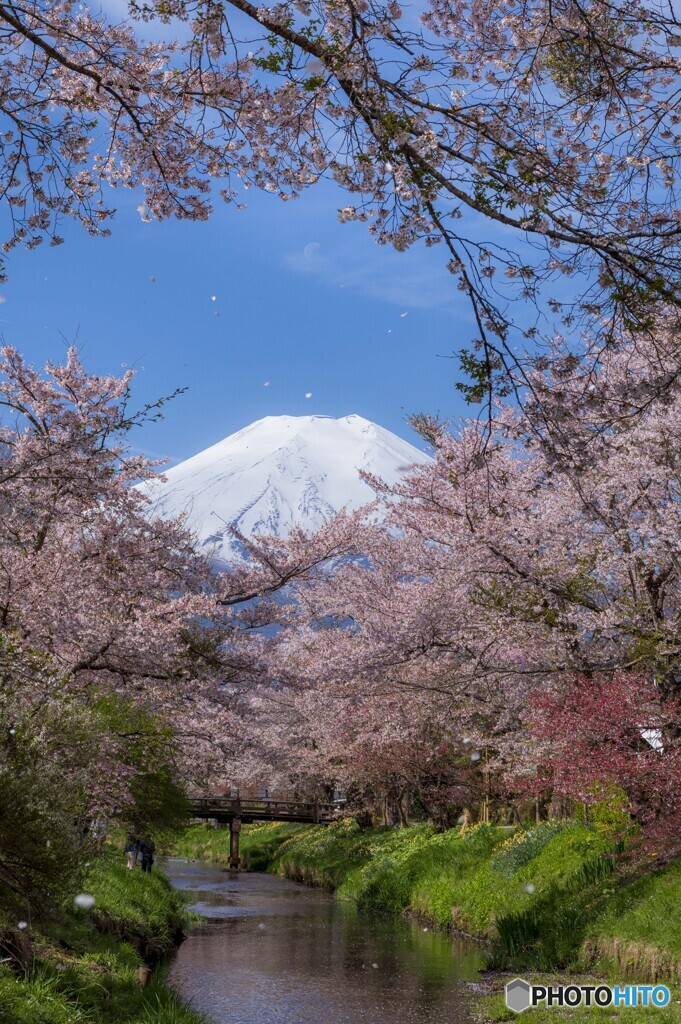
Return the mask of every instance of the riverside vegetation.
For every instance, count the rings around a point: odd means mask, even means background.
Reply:
[[[489,944],[490,967],[536,977],[538,972],[591,972],[616,981],[666,981],[674,993],[667,1009],[608,1009],[611,1020],[650,1013],[661,1024],[681,1020],[681,927],[678,910],[681,899],[681,863],[675,861],[658,870],[652,855],[639,877],[628,877],[620,862],[618,846],[604,829],[560,818],[513,831],[486,824],[474,826],[461,835],[458,828],[439,833],[429,825],[363,830],[350,819],[326,826],[267,823],[244,827],[240,846],[247,869],[266,870],[308,884],[323,887],[367,910],[382,910],[416,915],[430,923],[455,929]],[[206,825],[192,825],[175,848],[179,856],[227,864],[229,856],[229,832]],[[478,1015],[487,1020],[515,1019],[500,994],[504,978],[491,974],[490,991],[477,1005]],[[602,1010],[550,1010],[545,1011],[550,1019],[577,1021]],[[538,1024],[545,1012],[534,1009],[533,1018]]]
[[[163,969],[149,973],[148,966],[171,950],[190,921],[181,895],[173,889],[164,874],[155,869],[151,875],[125,870],[120,851],[109,848],[90,866],[82,880],[83,890],[95,899],[92,909],[80,909],[68,898],[61,911],[39,927],[0,926],[0,1020],[19,1024],[202,1024],[204,1018],[186,1006],[164,984]]]

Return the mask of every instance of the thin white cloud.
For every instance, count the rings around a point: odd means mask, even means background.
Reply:
[[[460,305],[455,278],[429,253],[413,249],[403,254],[379,247],[370,255],[364,254],[360,257],[349,247],[335,247],[332,252],[316,244],[306,246],[304,250],[285,253],[283,261],[289,269],[315,278],[330,286],[354,289],[365,295],[396,306],[426,309],[448,305],[459,314]]]

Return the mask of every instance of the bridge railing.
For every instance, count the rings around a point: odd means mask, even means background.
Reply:
[[[226,814],[238,816],[274,819],[279,818],[306,818],[312,821],[333,818],[338,815],[338,810],[333,803],[320,803],[293,799],[241,798],[216,796],[212,797],[195,798],[190,801],[190,811],[197,815]]]

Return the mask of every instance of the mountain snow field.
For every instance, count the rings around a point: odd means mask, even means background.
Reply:
[[[140,487],[152,499],[154,509],[164,517],[184,515],[206,551],[218,564],[240,559],[239,544],[229,531],[232,525],[248,537],[272,534],[284,537],[294,525],[311,532],[340,509],[353,510],[373,500],[374,492],[358,475],[364,469],[393,485],[412,464],[429,462],[429,456],[391,432],[355,414],[340,418],[317,415],[301,416],[271,416],[263,418],[163,473],[167,480],[149,481]]]

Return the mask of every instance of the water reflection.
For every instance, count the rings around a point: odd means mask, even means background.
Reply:
[[[204,864],[170,861],[167,868],[176,886],[194,895],[193,908],[210,920],[182,944],[171,966],[170,981],[188,1001],[219,1024],[418,1024],[435,1021],[441,1024],[465,1024],[469,1019],[466,996],[456,980],[475,978],[485,959],[480,949],[399,917],[358,913],[352,905],[337,901],[329,894],[264,874],[232,874]]]

